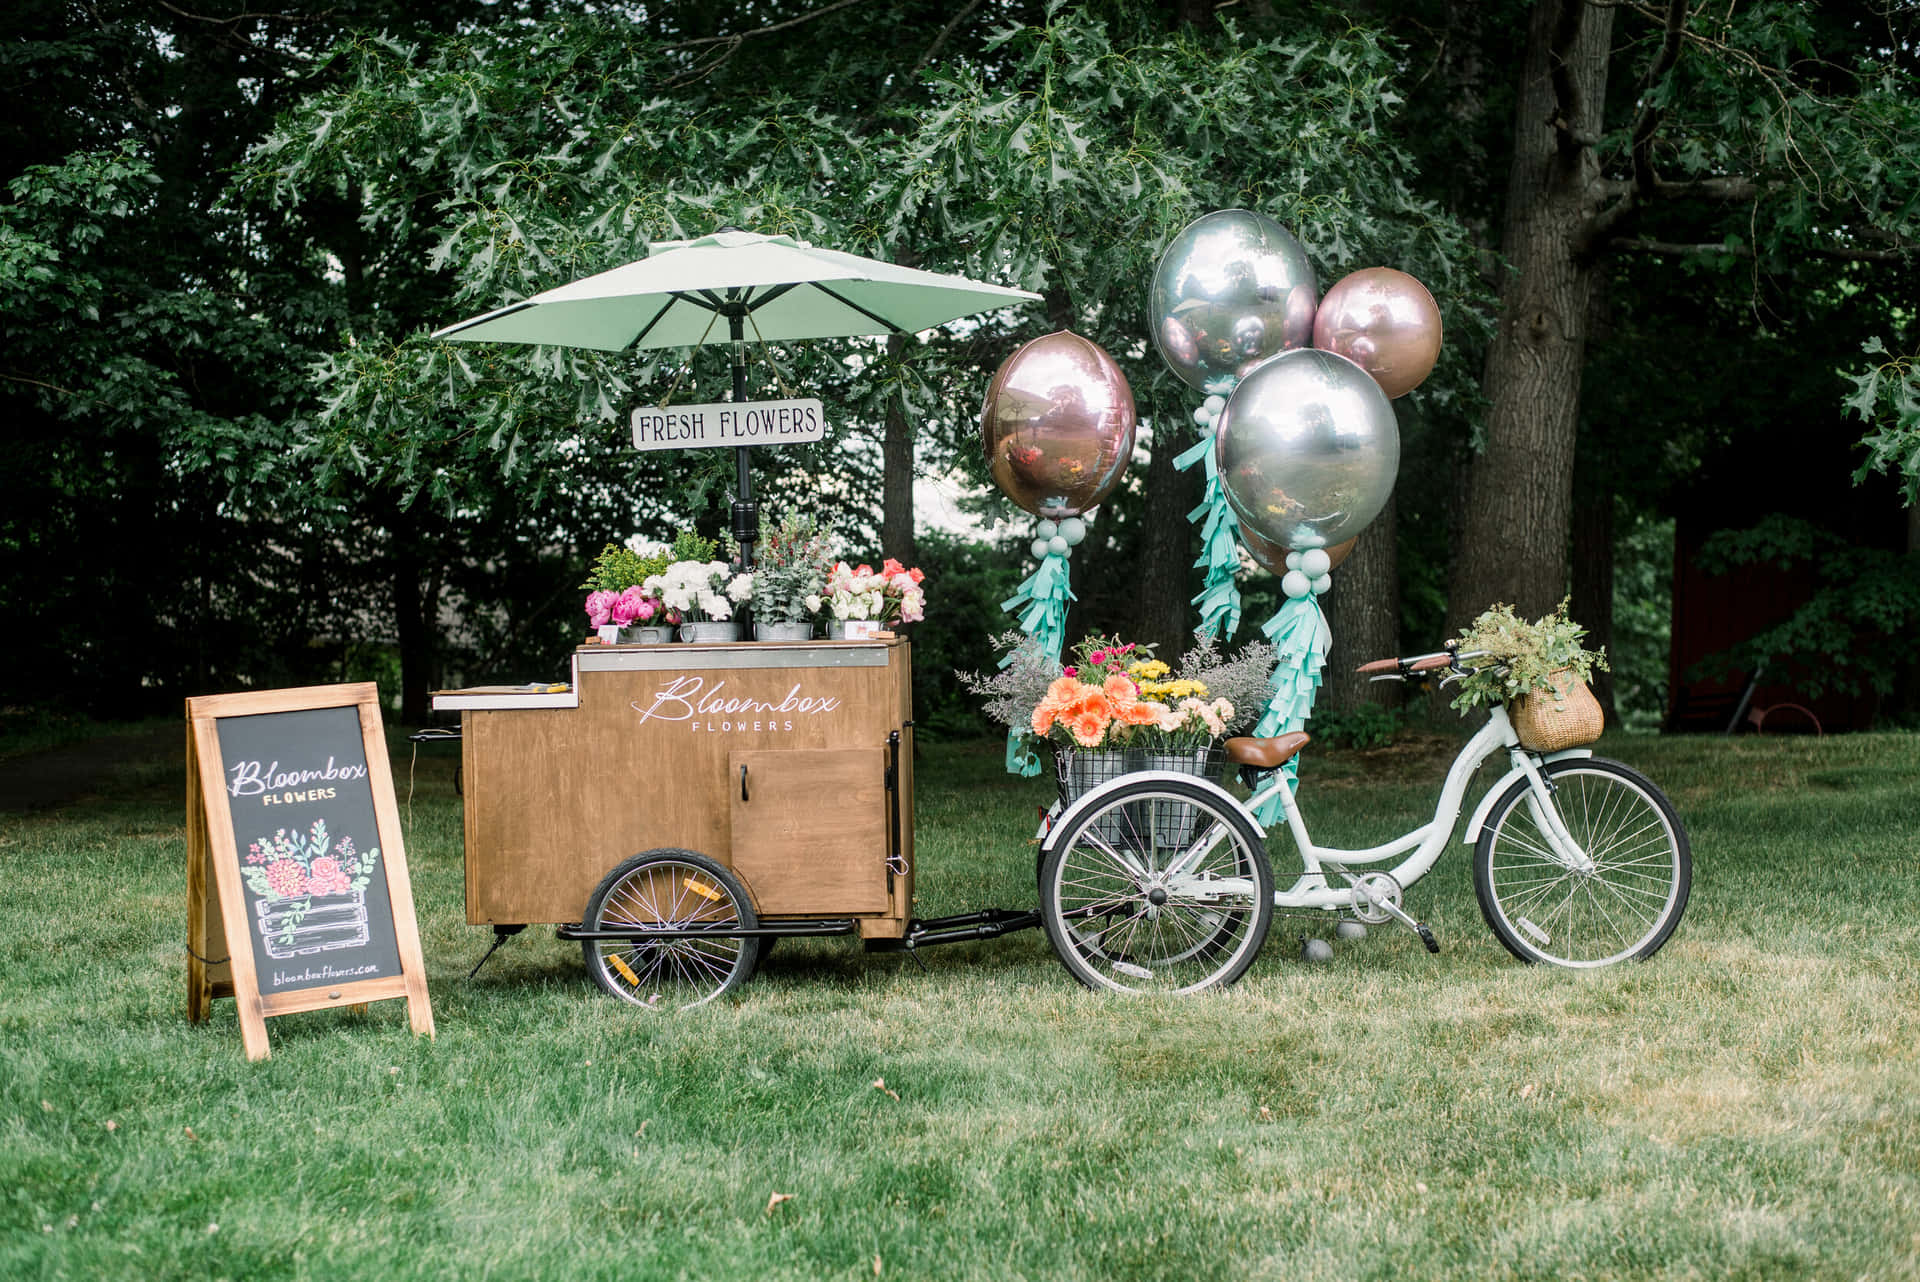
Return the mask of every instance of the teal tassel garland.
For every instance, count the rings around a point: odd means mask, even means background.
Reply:
[[[1331,639],[1330,631],[1315,596],[1289,599],[1262,629],[1276,647],[1276,665],[1270,680],[1274,690],[1264,713],[1252,733],[1255,737],[1270,737],[1303,729],[1311,715]],[[1280,794],[1276,791],[1252,810],[1262,824],[1271,826],[1282,818]],[[1290,789],[1297,788],[1297,755],[1282,768]]]
[[[1049,657],[1058,662],[1064,648],[1067,609],[1075,598],[1069,586],[1068,557],[1051,553],[1042,558],[1036,571],[1019,586],[1015,595],[1002,603],[1002,610],[1014,615],[1021,630],[1036,639]],[[1005,763],[1009,772],[1032,778],[1042,773],[1043,767],[1039,757],[1028,744],[1029,734],[1017,729],[1010,729]],[[1011,662],[1011,655],[1001,661],[1002,668]]]
[[[1227,501],[1219,478],[1212,437],[1204,438],[1175,459],[1176,469],[1186,470],[1204,459],[1207,479],[1204,501],[1189,514],[1189,521],[1203,525],[1203,549],[1194,566],[1205,571],[1204,587],[1191,603],[1199,607],[1202,622],[1196,632],[1231,640],[1242,619],[1242,599],[1236,583],[1239,569],[1238,521]]]

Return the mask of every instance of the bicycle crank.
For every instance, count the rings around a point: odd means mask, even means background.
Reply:
[[[1440,950],[1437,940],[1428,926],[1407,914],[1401,906],[1402,888],[1390,874],[1376,872],[1364,874],[1354,879],[1355,903],[1352,913],[1361,921],[1376,924],[1394,920],[1414,931],[1430,954],[1437,954]]]

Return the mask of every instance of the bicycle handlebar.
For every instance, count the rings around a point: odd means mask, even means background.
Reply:
[[[1480,669],[1470,665],[1467,661],[1491,656],[1491,652],[1485,650],[1460,652],[1450,646],[1442,650],[1426,654],[1395,658],[1393,671],[1380,673],[1369,677],[1372,681],[1390,680],[1407,681],[1417,676],[1424,677],[1439,672],[1446,673],[1441,678],[1442,684],[1461,679]],[[1496,663],[1482,666],[1501,667],[1505,664]]]

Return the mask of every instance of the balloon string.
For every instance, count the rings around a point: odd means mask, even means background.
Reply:
[[[1034,573],[1021,583],[1013,596],[1002,602],[1002,609],[1015,616],[1022,631],[1036,640],[1048,658],[1056,664],[1063,653],[1068,605],[1076,598],[1070,587],[1067,556],[1049,553],[1042,558]],[[1043,771],[1040,759],[1030,746],[1030,737],[1025,731],[1010,729],[1005,763],[1009,772],[1033,778]],[[1011,654],[1002,658],[1000,665],[1003,669],[1014,660]]]
[[[1316,598],[1310,595],[1286,601],[1262,630],[1276,647],[1276,665],[1270,679],[1273,692],[1262,716],[1252,732],[1255,737],[1270,737],[1303,729],[1311,715],[1332,635]],[[1273,825],[1283,816],[1278,791],[1251,809],[1262,824]],[[1297,754],[1282,767],[1289,789],[1297,789]]]
[[[693,350],[656,408],[665,409],[671,402],[673,397],[692,366],[694,360],[718,319],[719,313],[714,311],[711,315],[708,325],[695,345]]]

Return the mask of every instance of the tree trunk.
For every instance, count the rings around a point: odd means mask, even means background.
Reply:
[[[1174,467],[1174,459],[1184,446],[1166,426],[1156,422],[1145,486],[1139,553],[1140,639],[1159,647],[1157,654],[1171,663],[1190,648],[1197,619],[1191,601],[1199,580],[1191,565],[1194,559],[1192,529],[1187,514],[1199,503],[1198,469],[1182,473]]]
[[[1610,655],[1613,651],[1614,545],[1614,501],[1611,487],[1601,484],[1576,484],[1572,521],[1571,617],[1589,630],[1584,644],[1591,650],[1606,647]],[[1588,681],[1609,725],[1617,723],[1612,673],[1595,668]]]
[[[892,557],[911,567],[917,560],[914,501],[915,457],[912,429],[902,397],[889,398],[885,412],[883,452],[881,552],[883,557]],[[899,361],[906,341],[895,335],[887,340],[890,360]]]
[[[1351,555],[1333,573],[1334,586],[1322,599],[1332,638],[1317,706],[1345,712],[1367,703],[1397,706],[1402,692],[1398,682],[1372,682],[1353,671],[1362,663],[1399,654],[1399,592],[1396,543],[1397,501],[1391,498],[1378,516],[1365,529]]]
[[[1576,0],[1539,0],[1533,5],[1519,98],[1502,245],[1512,269],[1502,290],[1500,323],[1488,359],[1485,382],[1490,404],[1485,451],[1472,463],[1462,537],[1450,584],[1449,620],[1461,624],[1495,601],[1512,603],[1523,615],[1536,616],[1553,608],[1566,593],[1573,464],[1593,265],[1577,256],[1575,247],[1592,213],[1592,187],[1598,171],[1589,141],[1600,136],[1613,10]]]
[[[422,567],[410,552],[414,541],[407,533],[414,525],[403,517],[392,525],[394,544],[392,584],[401,672],[401,724],[417,726],[426,724],[429,716],[437,622],[438,584],[430,585]]]

